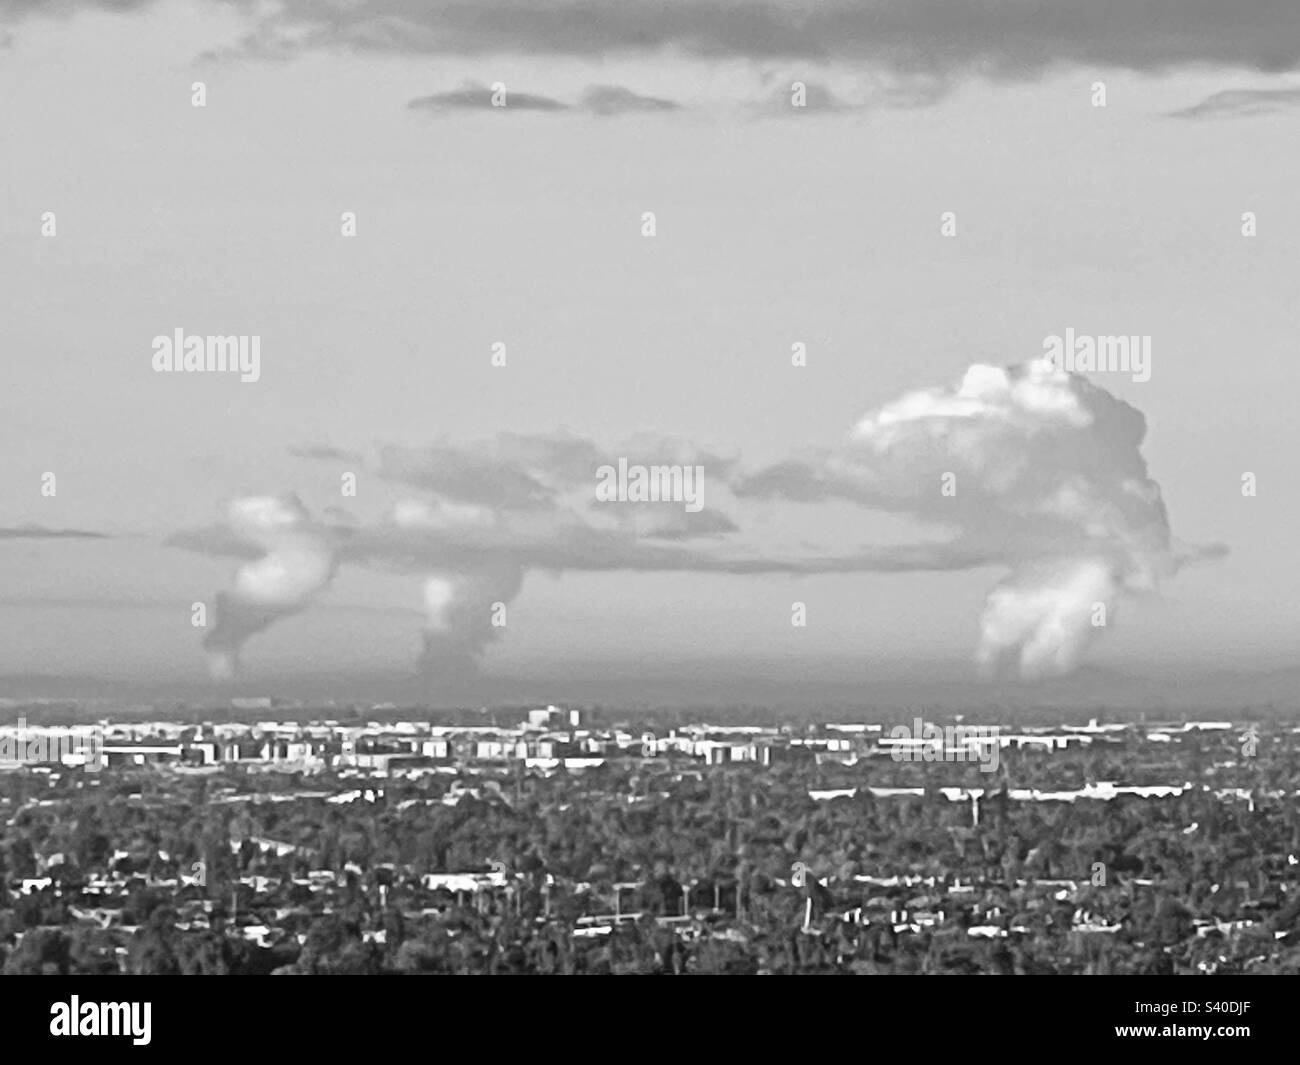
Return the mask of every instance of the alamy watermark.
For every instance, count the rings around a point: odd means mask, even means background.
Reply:
[[[596,497],[599,502],[682,502],[687,513],[698,513],[703,507],[704,466],[700,465],[656,465],[650,466],[631,464],[625,458],[619,458],[617,467],[603,464],[596,471],[597,480]]]
[[[51,1004],[49,1032],[53,1036],[130,1036],[133,1044],[141,1047],[151,1042],[151,1002],[81,1002],[78,996],[72,995],[68,1002],[58,1001]]]
[[[1146,383],[1151,377],[1151,336],[1105,336],[1077,335],[1072,327],[1066,329],[1064,336],[1048,335],[1043,342],[1044,356],[1054,368],[1071,372],[1090,372],[1131,373],[1133,382]]]
[[[102,726],[42,726],[28,727],[25,718],[19,718],[16,725],[0,726],[0,763],[14,763],[82,765],[87,771],[99,771],[104,765],[104,735]]]
[[[242,383],[254,383],[260,379],[260,336],[233,335],[213,336],[185,335],[184,330],[178,326],[171,336],[157,335],[152,342],[153,353],[152,366],[155,372],[238,372]]]
[[[905,725],[894,726],[881,744],[890,747],[893,760],[903,762],[979,762],[981,772],[991,773],[997,770],[1000,759],[1000,725],[950,725],[942,726],[916,718],[911,726]]]

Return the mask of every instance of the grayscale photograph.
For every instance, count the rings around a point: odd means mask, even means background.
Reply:
[[[36,1034],[162,1045],[166,992],[59,979],[150,975],[1015,975],[1168,977],[1300,974],[1300,353],[1300,4],[1278,0],[399,0],[0,1],[0,973],[51,977]],[[1194,995],[1182,981],[1166,998],[1118,995],[1097,1018],[1097,1040],[1248,1039],[1256,1014],[1238,992]]]

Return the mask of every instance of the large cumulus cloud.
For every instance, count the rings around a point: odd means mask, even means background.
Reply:
[[[838,499],[901,514],[947,531],[948,539],[938,551],[959,553],[1007,568],[1009,576],[989,594],[977,658],[990,671],[1013,659],[1023,677],[1068,673],[1111,618],[1120,592],[1150,592],[1161,578],[1201,552],[1175,544],[1159,485],[1150,477],[1141,449],[1147,426],[1141,412],[1084,378],[1038,360],[1012,368],[974,364],[954,388],[916,391],[861,418],[839,447],[813,451],[751,474],[735,487],[738,495],[809,502]]]

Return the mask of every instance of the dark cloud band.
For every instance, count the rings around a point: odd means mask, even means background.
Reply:
[[[698,57],[773,60],[862,60],[896,72],[967,72],[1005,78],[1033,78],[1056,64],[1126,68],[1147,71],[1195,65],[1215,65],[1280,73],[1300,66],[1300,6],[1292,0],[1042,0],[1030,5],[993,0],[754,0],[742,4],[731,0],[362,0],[347,4],[323,4],[313,0],[290,0],[260,20],[243,45],[252,55],[289,41],[295,50],[330,47],[418,54],[471,55],[502,54],[602,57],[673,50]],[[13,20],[49,10],[64,14],[80,6],[117,12],[151,6],[146,0],[85,0],[44,8],[27,0],[0,0],[0,16]]]

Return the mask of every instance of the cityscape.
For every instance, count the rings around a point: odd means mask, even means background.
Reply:
[[[682,711],[637,716],[560,706],[432,713],[391,706],[329,708],[329,717],[269,699],[241,698],[220,709],[66,726],[51,723],[77,708],[53,703],[5,706],[0,765],[0,948],[5,973],[1056,973],[1291,973],[1300,962],[1300,779],[1295,768],[1300,732],[1285,716],[1180,722],[1115,720],[1018,724],[894,715],[883,721],[771,721],[773,714],[737,709],[705,723]]]

